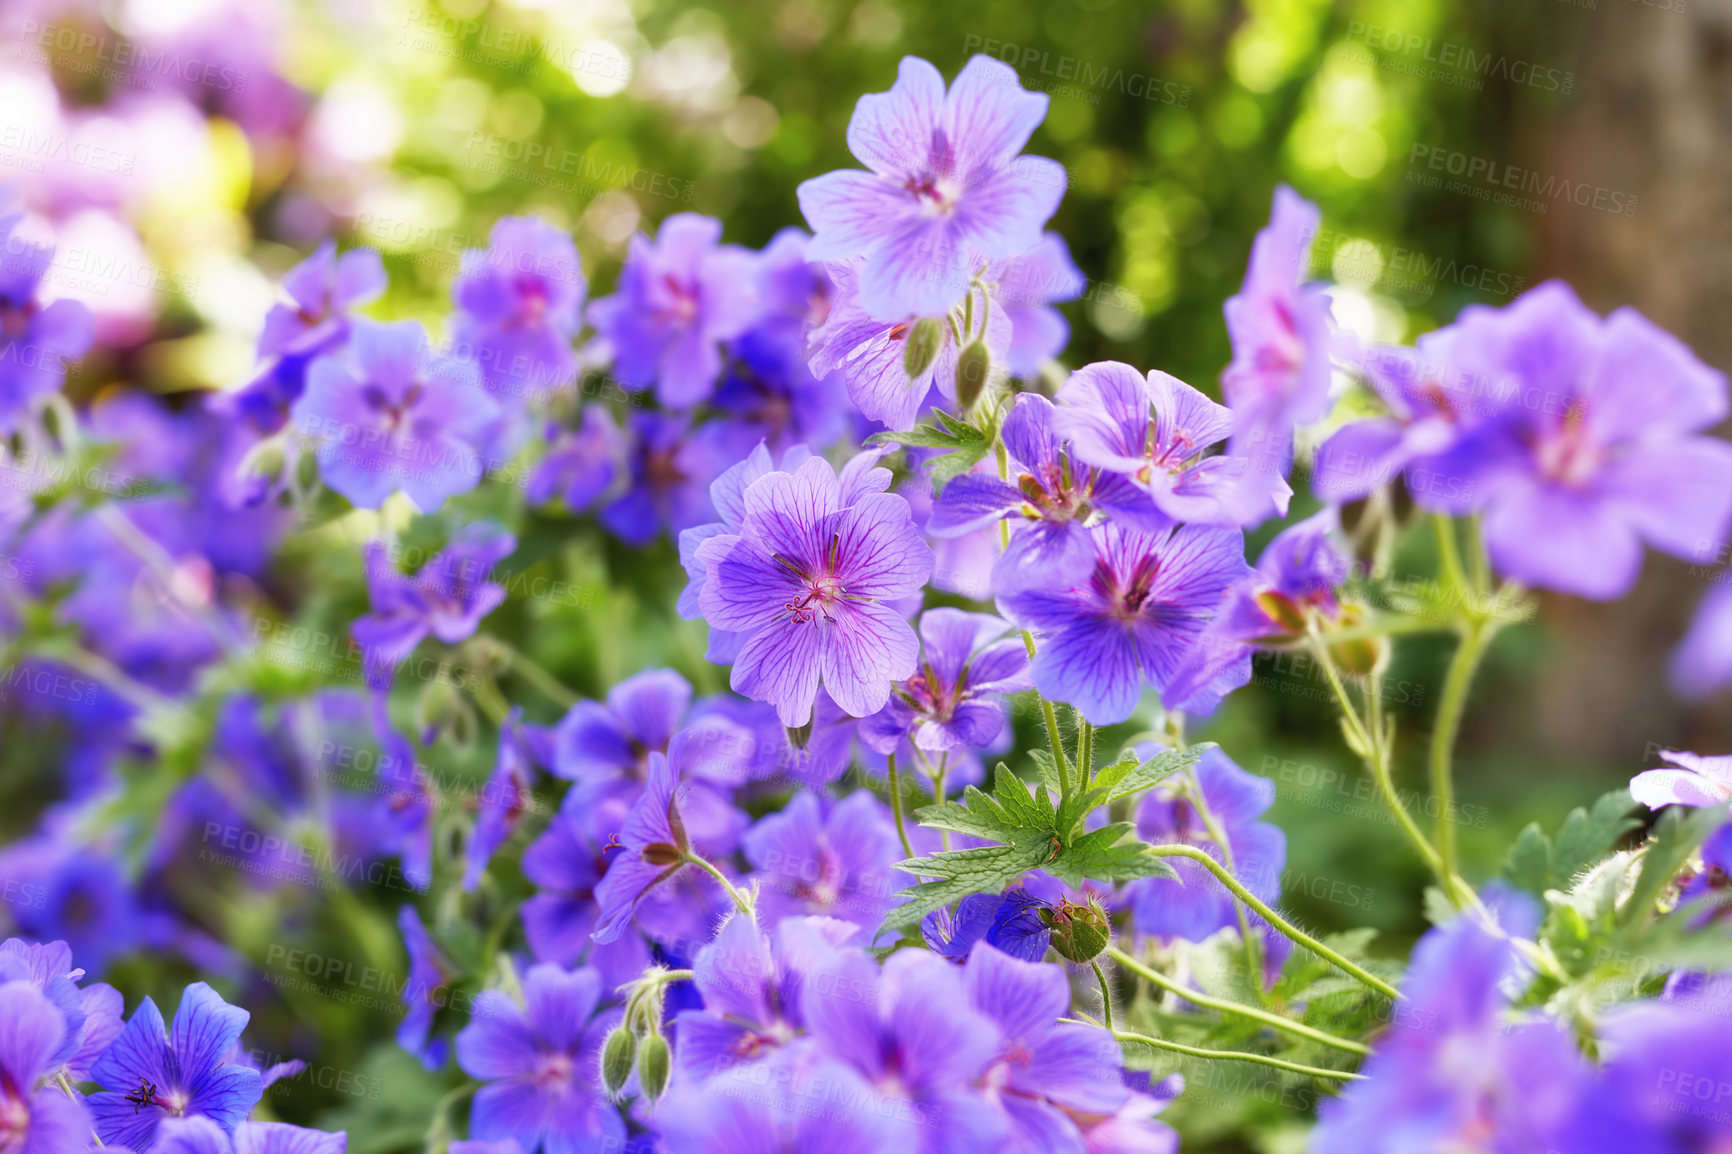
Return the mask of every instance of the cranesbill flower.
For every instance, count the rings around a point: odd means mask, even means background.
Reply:
[[[836,171],[802,183],[797,191],[802,210],[814,233],[807,257],[827,261],[853,257],[868,258],[861,285],[862,304],[873,316],[894,321],[907,313],[941,315],[966,294],[973,260],[1011,258],[1033,247],[1063,194],[1067,178],[1061,166],[1047,159],[1018,155],[1047,112],[1047,95],[1025,91],[1011,67],[984,55],[971,58],[947,93],[941,74],[927,61],[911,56],[902,59],[896,83],[889,92],[860,97],[848,129],[849,149],[870,171]]]
[[[842,372],[834,371],[820,377],[811,370],[805,350],[806,329],[769,323],[753,328],[734,342],[731,359],[712,403],[742,435],[741,440],[761,438],[777,454],[797,444],[827,446],[838,442],[847,430],[848,392]]]
[[[620,432],[605,407],[593,404],[584,407],[576,430],[548,429],[548,449],[524,483],[527,503],[538,506],[562,500],[567,510],[576,513],[585,511],[609,490],[620,470],[624,447]]]
[[[204,1116],[166,1119],[160,1128],[155,1146],[151,1147],[150,1154],[345,1154],[347,1147],[346,1132],[329,1133],[276,1122],[242,1122],[230,1136]]]
[[[1011,1144],[1002,1148],[1034,1154],[1079,1146],[1080,1138],[1074,1115],[1111,1115],[1129,1099],[1131,1093],[1120,1078],[1121,1052],[1118,1042],[1105,1029],[1059,1022],[1070,1010],[1071,990],[1063,968],[1033,960],[1019,960],[985,943],[974,948],[962,972],[971,1007],[993,1020],[1002,1032],[998,1053],[985,1078],[989,1095],[1010,1121]]]
[[[535,804],[532,792],[536,765],[549,761],[547,734],[539,727],[525,726],[520,708],[514,708],[501,729],[495,771],[481,791],[476,822],[465,849],[464,890],[473,892],[496,852],[515,831],[525,815]]]
[[[1249,520],[1261,504],[1269,478],[1284,475],[1290,460],[1294,424],[1317,420],[1325,414],[1329,402],[1332,332],[1329,300],[1320,286],[1304,283],[1311,243],[1319,228],[1319,211],[1286,186],[1277,187],[1269,223],[1256,237],[1241,290],[1223,304],[1233,356],[1221,379],[1225,398],[1235,417],[1229,454],[1247,461],[1240,503]]]
[[[741,457],[744,432],[719,421],[694,427],[689,416],[636,410],[631,414],[625,456],[626,491],[603,507],[598,517],[605,528],[625,544],[642,548],[664,531],[674,534],[709,521],[714,515],[708,488],[727,466]]]
[[[306,391],[293,407],[294,426],[316,444],[321,475],[325,483],[359,507],[376,508],[397,490],[405,492],[423,511],[433,512],[449,497],[473,488],[482,475],[480,448],[498,409],[482,387],[480,372],[473,363],[433,353],[419,322],[381,323],[357,320],[345,353],[318,357],[309,370]]]
[[[1505,931],[1466,913],[1446,925],[1430,931],[1416,948],[1390,1028],[1377,1039],[1374,1052],[1361,1069],[1367,1080],[1349,1084],[1341,1096],[1323,1101],[1309,1148],[1317,1154],[1379,1154],[1383,1151],[1473,1149],[1495,1154],[1528,1154],[1533,1151],[1585,1149],[1562,1140],[1562,1130],[1585,1086],[1587,1071],[1571,1035],[1550,1019],[1511,1023],[1505,985],[1519,975],[1518,955]],[[1532,931],[1532,914],[1507,912],[1503,916],[1517,934]],[[1616,1129],[1601,1132],[1606,1138],[1627,1133]]]
[[[810,333],[809,352],[811,373],[823,379],[839,373],[846,383],[848,396],[864,416],[898,432],[912,429],[929,404],[957,399],[957,375],[962,347],[977,338],[983,344],[992,363],[1002,363],[1013,339],[1011,319],[997,300],[977,305],[971,331],[963,331],[964,309],[924,313],[908,308],[883,319],[863,307],[859,289],[866,272],[856,260],[830,265],[836,295],[823,325]],[[921,339],[923,331],[930,329],[933,342],[924,354],[910,350],[910,341]]]
[[[566,233],[536,217],[502,217],[493,225],[487,250],[467,249],[451,291],[455,307],[451,329],[456,344],[481,366],[484,384],[504,414],[519,414],[531,397],[568,385],[575,375],[577,360],[570,343],[581,324],[581,310],[587,287],[575,245]]]
[[[309,366],[318,357],[342,347],[350,335],[352,309],[376,299],[386,288],[387,277],[377,250],[359,247],[337,257],[334,241],[326,240],[306,259],[285,274],[281,286],[291,302],[274,304],[266,316],[258,347],[258,357],[268,362],[255,378],[236,391],[214,395],[212,405],[218,411],[239,418],[262,435],[274,434],[288,422],[292,405],[303,395]]]
[[[1219,612],[1199,638],[1166,690],[1170,706],[1200,715],[1212,712],[1226,693],[1247,683],[1251,675],[1251,654],[1262,645],[1293,644],[1304,639],[1310,620],[1334,622],[1343,611],[1335,592],[1351,573],[1352,560],[1338,539],[1339,517],[1335,507],[1327,507],[1312,516],[1281,531],[1265,548],[1253,573],[1230,588]]]
[[[506,599],[505,587],[489,579],[499,563],[516,548],[516,537],[489,522],[476,522],[460,527],[446,547],[411,577],[398,572],[384,545],[374,541],[366,547],[366,570],[372,612],[356,620],[350,631],[362,649],[371,678],[388,682],[390,674],[429,634],[448,644],[457,644],[472,636],[483,618]]]
[[[830,464],[814,457],[793,473],[767,473],[744,491],[740,531],[708,538],[696,550],[707,574],[699,605],[712,627],[747,633],[734,665],[730,683],[737,692],[775,705],[784,724],[799,727],[809,720],[820,683],[846,712],[861,717],[884,707],[892,682],[914,674],[918,647],[912,628],[887,602],[916,593],[931,573],[931,552],[911,522],[906,500],[893,494],[866,492],[844,506],[843,488]]]
[[[980,274],[980,281],[991,286],[992,296],[1002,307],[1011,323],[1011,341],[1005,352],[1006,369],[1019,378],[1035,377],[1043,364],[1063,351],[1069,337],[1069,325],[1052,303],[1077,299],[1088,283],[1071,259],[1067,245],[1059,234],[1048,232],[1029,250],[1010,258],[989,262]]]
[[[1028,962],[1037,962],[1045,957],[1051,938],[1050,928],[1041,920],[1040,910],[1048,904],[1019,886],[1000,894],[975,894],[961,900],[953,912],[946,907],[926,916],[921,923],[922,939],[935,953],[959,963],[968,959],[977,944],[984,943],[1009,956]]]
[[[762,817],[742,838],[742,846],[760,887],[755,907],[766,929],[791,916],[828,916],[852,922],[871,933],[895,902],[893,895],[902,883],[891,874],[891,867],[903,858],[896,832],[883,805],[870,791],[859,791],[838,802],[821,802],[817,795],[802,790],[782,810]]]
[[[39,286],[51,263],[55,249],[11,240],[14,219],[0,219],[0,368],[0,435],[11,435],[31,415],[42,400],[59,389],[64,381],[65,361],[80,357],[91,347],[95,327],[88,307],[67,298],[43,304],[39,297]]]
[[[838,949],[808,972],[800,998],[804,1019],[823,1052],[852,1066],[874,1089],[876,1110],[887,1117],[943,1119],[941,1125],[918,1126],[920,1133],[890,1148],[932,1154],[946,1151],[997,1150],[1011,1136],[1008,1120],[978,1088],[1003,1051],[1003,1035],[997,1021],[972,1007],[960,969],[926,949],[898,950],[880,967],[860,948]]]
[[[0,983],[25,980],[45,995],[61,1012],[66,1022],[66,1033],[60,1045],[48,1056],[52,1069],[63,1070],[75,1081],[88,1080],[89,1068],[121,1032],[124,1024],[124,1004],[118,991],[103,982],[79,987],[84,971],[72,966],[72,954],[65,942],[31,943],[15,937],[0,943]]]
[[[1222,865],[1230,863],[1234,875],[1259,899],[1271,904],[1278,901],[1286,848],[1284,831],[1260,819],[1275,800],[1274,782],[1243,770],[1218,748],[1205,753],[1196,765],[1195,778],[1210,815],[1206,820],[1182,779],[1169,779],[1143,797],[1136,814],[1138,836],[1153,844],[1184,844],[1201,848]],[[1201,864],[1177,857],[1171,862],[1179,878],[1144,878],[1129,884],[1124,894],[1132,909],[1134,927],[1141,933],[1201,942],[1220,930],[1238,926],[1235,899]],[[1138,756],[1153,756],[1160,748],[1149,743],[1138,748]]]
[[[1723,1150],[1732,1142],[1732,1120],[1724,1110],[1727,1071],[1732,1069],[1732,1038],[1722,1016],[1667,1002],[1640,1002],[1614,1008],[1604,1015],[1597,1031],[1606,1063],[1581,1098],[1556,1148],[1590,1154],[1685,1154]]]
[[[522,1005],[501,991],[485,991],[476,998],[474,1019],[458,1034],[455,1053],[464,1072],[486,1083],[476,1093],[471,1114],[471,1134],[482,1140],[516,1139],[527,1154],[564,1154],[571,1150],[624,1148],[625,1123],[607,1100],[598,1077],[602,1040],[618,1019],[618,1013],[596,1014],[602,992],[600,978],[593,969],[566,971],[550,964],[532,966],[524,977]]]
[[[1169,522],[1125,476],[1089,467],[1075,460],[1069,443],[1059,433],[1056,406],[1036,393],[1018,394],[1000,434],[1007,451],[1012,482],[980,469],[952,479],[935,500],[926,531],[936,537],[951,539],[974,532],[1009,517],[1014,525],[1010,543],[993,567],[992,583],[996,593],[1009,593],[1031,580],[1043,580],[1050,571],[1076,572],[1090,565],[1094,550],[1085,525],[1097,509],[1125,523],[1153,531],[1166,528]]]
[[[831,948],[842,946],[859,933],[854,923],[822,917],[791,917],[782,919],[771,934],[763,931],[754,916],[731,917],[710,943],[697,950],[692,962],[693,983],[702,999],[703,1009],[683,1011],[674,1019],[679,1041],[674,1055],[681,1071],[699,1082],[775,1054],[806,1031],[800,996],[809,971]]]
[[[1069,440],[1076,460],[1129,478],[1146,490],[1158,510],[1175,521],[1205,524],[1237,524],[1285,515],[1291,490],[1277,470],[1251,477],[1254,462],[1231,454],[1204,455],[1230,436],[1234,414],[1183,381],[1155,369],[1144,376],[1122,362],[1099,362],[1076,370],[1058,392],[1057,431]],[[1240,495],[1254,482],[1266,485],[1268,500],[1255,508]]]
[[[677,1088],[659,1108],[656,1117],[667,1149],[690,1154],[869,1154],[909,1148],[905,1125],[882,1115],[873,1090],[852,1069],[835,1061],[792,1062],[765,1090],[754,1085]],[[822,1094],[822,1108],[814,1109],[813,1093]]]
[[[1236,530],[1187,525],[1164,533],[1147,533],[1108,522],[1089,531],[1095,554],[1090,568],[1048,566],[1046,580],[998,597],[998,608],[1011,622],[1042,636],[1033,666],[1034,685],[1047,697],[1075,705],[1092,724],[1116,724],[1131,716],[1143,683],[1163,691],[1178,671],[1182,660],[1217,611],[1228,588],[1251,572],[1243,557],[1242,535]]]
[[[916,747],[934,752],[986,747],[999,737],[1005,726],[1003,695],[1032,689],[1026,648],[1004,620],[989,614],[974,614],[951,608],[927,610],[918,623],[923,655],[915,675],[896,686],[883,709],[861,721],[860,741],[880,753],[893,753],[904,738],[911,737]]]
[[[594,893],[600,908],[599,921],[591,936],[598,943],[607,944],[617,939],[629,924],[646,892],[666,882],[688,863],[691,847],[676,796],[680,783],[666,755],[653,752],[649,756],[645,788],[615,838],[620,850],[610,858],[607,871]]]
[[[91,1079],[106,1088],[87,1099],[97,1132],[105,1144],[148,1150],[163,1119],[203,1114],[231,1134],[260,1098],[262,1092],[260,1071],[222,1061],[234,1045],[250,1017],[246,1010],[226,1004],[210,986],[198,981],[185,989],[170,1032],[152,999],[145,997],[112,1047],[92,1066]]]
[[[1692,807],[1727,807],[1732,801],[1732,755],[1707,756],[1681,751],[1662,750],[1659,757],[1677,768],[1656,768],[1639,773],[1630,782],[1630,792],[1634,800],[1656,810],[1666,805],[1677,804]]]
[[[413,906],[406,904],[399,909],[398,924],[408,958],[408,970],[401,995],[406,1012],[397,1030],[396,1039],[400,1046],[414,1055],[429,1069],[436,1069],[444,1065],[447,1043],[445,1038],[430,1038],[435,1012],[444,1002],[456,971],[437,946],[421,921]]]
[[[90,1121],[83,1101],[65,1096],[58,1086],[44,1081],[54,1066],[54,1055],[63,1048],[69,1030],[64,1014],[45,994],[25,979],[0,982],[0,1091],[0,1148],[24,1154],[54,1154],[85,1149],[90,1137]]]
[[[650,962],[649,949],[639,935],[625,935],[609,946],[594,944],[591,938],[599,912],[595,891],[606,867],[606,854],[584,833],[573,816],[557,812],[542,835],[525,850],[522,863],[524,875],[538,890],[523,904],[521,916],[525,935],[536,960],[569,967],[583,960],[598,971],[609,989],[637,977]]]
[[[592,302],[587,319],[614,349],[614,373],[631,389],[655,388],[658,399],[669,408],[686,409],[709,398],[724,367],[720,344],[742,334],[759,311],[754,284],[754,254],[737,246],[719,244],[722,222],[693,213],[678,213],[664,220],[654,242],[639,234],[632,237],[615,294]]]
[[[1689,631],[1671,657],[1668,671],[1670,682],[1680,695],[1689,700],[1702,699],[1732,683],[1732,571],[1722,571],[1717,585],[1703,598]]]
[[[751,731],[718,713],[692,717],[690,726],[684,726],[693,696],[690,684],[672,669],[652,669],[635,674],[613,686],[604,703],[586,700],[575,704],[556,728],[553,757],[553,772],[575,783],[563,805],[590,837],[602,843],[618,831],[645,788],[652,753],[665,753],[688,785],[680,801],[688,834],[704,849],[722,854],[732,849],[740,819],[727,795],[749,777],[760,739]]]
[[[1502,309],[1470,306],[1451,327],[1450,361],[1477,378],[1495,382],[1496,416],[1481,422],[1454,447],[1450,472],[1462,480],[1459,494],[1430,494],[1432,507],[1482,510],[1485,545],[1498,572],[1529,584],[1599,599],[1617,598],[1632,588],[1641,568],[1643,543],[1684,558],[1718,549],[1732,521],[1732,445],[1700,434],[1728,413],[1726,378],[1696,359],[1683,344],[1629,308],[1600,319],[1560,282],[1547,282]]]

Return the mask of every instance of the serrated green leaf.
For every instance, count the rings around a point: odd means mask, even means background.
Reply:
[[[1597,800],[1591,810],[1577,808],[1570,813],[1552,841],[1552,867],[1554,882],[1567,883],[1583,870],[1609,852],[1620,839],[1641,824],[1634,813],[1635,805],[1626,788],[1607,793]]]
[[[1005,821],[1001,810],[989,799],[975,791],[982,804],[963,805],[953,801],[917,809],[914,816],[921,825],[1001,842],[1010,841],[1017,828]]]
[[[1129,823],[1115,823],[1080,837],[1041,868],[1074,888],[1080,887],[1085,879],[1105,881],[1126,881],[1146,877],[1177,878],[1177,873],[1164,859],[1147,853],[1148,844],[1136,839],[1121,841],[1135,828]]]
[[[1135,795],[1153,787],[1170,777],[1193,766],[1206,753],[1217,747],[1212,743],[1200,743],[1183,750],[1166,750],[1128,770],[1109,791],[1106,800],[1109,804]]]
[[[1504,877],[1521,889],[1536,896],[1542,895],[1551,885],[1551,868],[1552,848],[1550,839],[1536,822],[1530,822],[1521,832],[1510,849],[1502,870]]]
[[[1063,781],[1056,762],[1048,750],[1039,748],[1030,749],[1028,756],[1035,766],[1037,780],[1049,786],[1049,791],[1055,793],[1062,792]]]
[[[998,892],[1029,870],[1039,865],[1048,851],[1045,843],[1036,838],[1023,844],[999,845],[947,852],[897,863],[896,868],[918,876],[937,877],[938,881],[918,882],[898,892],[908,900],[890,911],[880,929],[893,929],[917,922],[927,914],[975,893]]]
[[[1052,831],[1055,827],[1055,815],[1050,801],[1044,794],[1031,795],[1025,783],[1001,761],[995,769],[993,798],[1004,811],[1009,821],[1019,827]]]

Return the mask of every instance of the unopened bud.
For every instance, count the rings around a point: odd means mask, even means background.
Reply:
[[[1050,945],[1063,957],[1077,963],[1091,961],[1105,951],[1110,941],[1111,930],[1109,917],[1099,903],[1091,898],[1083,905],[1062,898],[1058,907],[1041,909],[1041,918],[1051,929]]]
[[[286,462],[286,453],[282,438],[272,437],[260,441],[245,453],[238,467],[238,472],[244,480],[272,485],[282,476]]]
[[[665,1092],[669,1078],[671,1059],[670,1049],[665,1039],[659,1034],[651,1034],[644,1038],[638,1049],[637,1060],[637,1070],[640,1088],[646,1098],[653,1101]]]
[[[904,351],[904,371],[911,380],[919,380],[930,370],[942,346],[943,338],[942,324],[937,318],[924,318],[914,324],[908,335]]]
[[[429,744],[442,734],[448,736],[459,749],[468,749],[474,741],[478,725],[473,708],[465,696],[447,679],[437,677],[424,686],[416,701],[415,722],[424,744]]]
[[[956,373],[956,395],[960,406],[966,411],[972,407],[983,391],[989,376],[991,365],[990,355],[983,341],[977,339],[964,348],[959,358]]]
[[[1286,595],[1276,590],[1265,590],[1254,595],[1255,602],[1275,627],[1274,636],[1286,638],[1301,638],[1307,633],[1308,623],[1304,609]]]
[[[602,1081],[609,1097],[617,1100],[630,1076],[636,1057],[637,1044],[634,1035],[624,1027],[615,1027],[606,1037],[602,1053],[601,1066]]]

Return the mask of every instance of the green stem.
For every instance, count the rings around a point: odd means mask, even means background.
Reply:
[[[569,710],[583,699],[542,665],[518,649],[503,642],[498,642],[509,656],[509,670],[517,673],[551,702],[563,710]]]
[[[888,757],[888,775],[890,791],[890,799],[895,825],[902,847],[907,858],[912,859],[916,857],[906,830],[903,810],[901,781],[896,756],[893,751]]]
[[[1078,786],[1079,792],[1084,792],[1090,787],[1094,757],[1094,728],[1080,713],[1077,714],[1078,738],[1077,766],[1079,779]]]
[[[1103,1018],[1106,1028],[1110,1033],[1115,1031],[1110,987],[1105,973],[1097,960],[1091,960],[1090,964],[1098,981],[1103,1003]]]
[[[1196,861],[1207,869],[1228,889],[1279,932],[1325,959],[1369,988],[1393,1000],[1400,996],[1396,989],[1352,962],[1334,950],[1299,930],[1248,890],[1207,852],[1187,844],[1148,846],[1143,852],[1162,857],[1182,857]]]
[[[1453,521],[1445,514],[1434,514],[1432,519],[1438,547],[1441,566],[1447,581],[1456,589],[1466,589],[1468,585],[1460,554]]]
[[[1186,988],[1165,975],[1146,966],[1116,947],[1109,947],[1107,953],[1122,966],[1155,985],[1199,1006],[1253,1020],[1273,1028],[1360,1056],[1369,1055],[1370,1048],[1360,1043],[1344,1039],[1301,1023],[1258,1008],[1218,998]]]
[[[466,686],[471,696],[496,727],[502,727],[510,716],[510,707],[492,676],[475,672],[466,682]]]
[[[1195,764],[1187,769],[1190,799],[1210,838],[1221,851],[1225,868],[1235,874],[1237,867],[1231,844],[1212,812],[1203,789]],[[1260,942],[1252,932],[1250,922],[1243,906],[1235,905],[1234,910],[1239,927],[1247,965],[1247,981],[1262,996],[1264,991]]]
[[[1310,1066],[1252,1052],[1221,1050],[1187,1045],[1136,1033],[1113,1030],[1113,1036],[1120,1041],[1144,1044],[1156,1048],[1199,1058],[1241,1061],[1263,1065],[1295,1073],[1326,1079],[1344,1081],[1362,1080],[1364,1076],[1355,1073]],[[1076,1024],[1094,1024],[1061,1017],[1060,1021]]]
[[[1464,712],[1469,689],[1494,629],[1488,621],[1476,618],[1463,627],[1461,639],[1448,668],[1430,745],[1428,762],[1431,789],[1438,805],[1436,833],[1441,870],[1449,877],[1455,877],[1457,857],[1456,831],[1451,812],[1453,808],[1453,750]]]
[[[728,894],[739,913],[753,915],[753,906],[750,900],[735,887],[718,868],[701,856],[687,852],[684,859],[687,863],[699,866],[720,884]]]
[[[57,1082],[68,1098],[80,1102],[84,1100],[74,1090],[64,1069],[57,1071]],[[104,1144],[93,1128],[91,1136],[94,1146],[101,1148]]]

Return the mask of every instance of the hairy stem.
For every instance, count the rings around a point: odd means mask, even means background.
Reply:
[[[1099,984],[1102,1000],[1103,1019],[1107,1030],[1111,1032],[1115,1030],[1112,1006],[1111,990],[1105,972],[1097,960],[1091,960],[1090,964]]]
[[[740,913],[748,915],[753,915],[752,901],[738,890],[717,867],[701,856],[687,852],[685,861],[701,868],[722,886]]]
[[[1248,890],[1227,870],[1210,855],[1204,851],[1188,845],[1173,844],[1147,847],[1144,852],[1161,857],[1182,857],[1196,861],[1210,871],[1225,887],[1279,932],[1315,953],[1376,992],[1393,1000],[1400,996],[1396,989],[1357,965],[1336,951],[1299,930]]]
[[[1438,804],[1436,834],[1441,870],[1452,879],[1456,874],[1457,852],[1455,823],[1452,819],[1453,801],[1453,750],[1464,712],[1469,690],[1494,628],[1487,620],[1475,619],[1463,627],[1461,639],[1448,667],[1430,744],[1428,761],[1431,790]]]
[[[902,786],[896,754],[893,752],[888,755],[888,775],[891,805],[896,828],[904,853],[909,860],[917,856],[912,848],[905,826],[902,797]]]
[[[1291,1072],[1330,1080],[1347,1081],[1361,1080],[1365,1076],[1354,1073],[1310,1066],[1252,1052],[1223,1050],[1188,1045],[1133,1032],[1111,1030],[1113,1036],[1121,1042],[1132,1042],[1198,1058],[1243,1061],[1267,1066]],[[1076,1019],[1059,1019],[1076,1024],[1096,1024]]]
[[[1183,999],[1203,1007],[1253,1020],[1275,1029],[1357,1055],[1369,1055],[1370,1048],[1360,1043],[1342,1038],[1256,1007],[1221,999],[1186,988],[1165,975],[1143,964],[1116,947],[1109,947],[1107,953],[1123,967],[1153,984]]]

